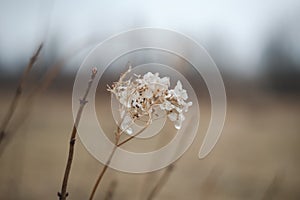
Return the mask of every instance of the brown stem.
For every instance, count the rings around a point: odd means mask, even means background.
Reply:
[[[126,139],[118,144],[117,143],[117,147],[119,147],[128,142],[143,132],[149,125],[149,123],[146,123],[148,124],[135,134]]]
[[[72,131],[69,144],[69,151],[68,158],[66,166],[63,180],[61,190],[62,191],[57,193],[60,200],[65,200],[67,197],[68,196],[67,189],[68,180],[71,169],[73,158],[75,143],[77,130],[84,107],[88,101],[86,100],[92,84],[97,72],[95,67],[92,71],[91,79],[89,80],[88,85],[88,86],[82,99],[80,99],[80,106],[77,113],[74,125]]]
[[[36,86],[28,96],[23,104],[23,105],[27,105],[22,107],[23,110],[20,117],[19,116],[18,122],[14,123],[13,130],[10,130],[10,133],[15,132],[23,125],[26,120],[28,115],[29,115],[31,110],[30,109],[37,95],[38,95],[48,88],[52,83],[58,75],[61,70],[64,66],[67,61],[74,56],[80,52],[85,45],[86,47],[89,43],[85,43],[81,44],[78,44],[72,48],[69,48],[64,55],[60,57],[57,61],[55,61],[53,65],[51,65],[43,77],[40,83],[36,85]],[[1,155],[1,151],[0,149],[0,153]]]
[[[265,192],[264,193],[262,198],[260,199],[264,200],[275,199],[276,196],[277,198],[279,191],[280,193],[280,187],[282,186],[282,182],[284,177],[282,172],[281,172],[277,174],[276,174],[272,181],[269,185]]]
[[[13,99],[5,116],[3,121],[1,125],[0,134],[0,144],[5,135],[6,129],[16,109],[21,95],[23,90],[24,85],[29,73],[36,61],[41,50],[43,46],[43,44],[41,43],[38,48],[34,55],[31,58],[21,77],[18,85]]]
[[[94,186],[91,194],[89,200],[92,200],[98,187],[112,159],[114,154],[117,149],[117,148],[133,139],[135,137],[142,133],[149,125],[151,121],[151,118],[150,118],[145,126],[139,131],[135,134],[131,136],[123,141],[119,143],[120,138],[120,134],[117,134],[123,132],[119,127],[121,126],[118,126],[118,133],[116,134],[116,138],[115,145],[108,159],[108,160],[100,173],[100,174]]]
[[[117,141],[118,143],[117,139],[116,142],[112,151],[109,157],[107,162],[106,163],[99,176],[94,186],[91,194],[89,198],[89,200],[92,200],[93,199],[98,186],[104,175],[111,161],[114,154],[117,149],[118,145],[117,147]]]
[[[170,164],[166,169],[154,187],[150,193],[147,199],[148,200],[152,200],[159,192],[165,184],[169,178],[172,171],[174,167],[174,164]]]
[[[113,180],[110,185],[109,188],[109,189],[106,194],[104,200],[111,200],[113,198],[115,190],[117,186],[117,181],[115,180]]]

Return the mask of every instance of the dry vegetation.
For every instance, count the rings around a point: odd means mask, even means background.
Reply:
[[[299,153],[300,107],[298,101],[293,98],[287,98],[271,96],[256,92],[251,92],[252,99],[246,98],[239,99],[229,96],[228,113],[223,134],[218,144],[210,156],[203,160],[199,160],[197,156],[209,116],[209,103],[202,102],[201,112],[202,118],[199,135],[188,151],[176,162],[169,179],[154,199],[191,199],[218,199],[222,200],[231,199],[300,199],[300,181],[299,170],[300,164]],[[35,102],[27,121],[17,130],[0,156],[0,199],[54,199],[57,192],[60,188],[68,150],[69,133],[73,123],[71,107],[71,90],[61,92],[51,90],[39,96]],[[95,199],[146,199],[156,185],[164,171],[140,175],[123,173],[109,169],[107,172]],[[78,139],[68,187],[69,199],[87,199],[96,178],[102,165],[87,152]],[[10,103],[12,91],[3,92],[0,101],[1,110],[0,117],[3,118],[7,107]],[[97,106],[101,111],[101,99],[99,95]],[[15,125],[13,120],[9,130]],[[106,126],[110,127],[110,122],[106,121]],[[139,146],[138,141],[132,144]]]

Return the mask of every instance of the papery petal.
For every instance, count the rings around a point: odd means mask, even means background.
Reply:
[[[160,83],[168,87],[169,85],[170,87],[170,78],[168,77],[164,77],[160,79]]]
[[[133,99],[137,99],[139,97],[139,93],[136,91],[132,93],[131,98]]]
[[[178,80],[176,85],[174,89],[176,91],[181,91],[182,89],[182,84],[180,80]]]
[[[152,76],[153,78],[153,74],[151,72],[147,72],[143,77],[144,80],[149,80]]]
[[[183,89],[181,92],[180,96],[183,100],[187,100],[188,98],[188,96],[186,90]]]
[[[149,98],[153,97],[153,92],[152,91],[148,89],[148,91],[147,89],[144,93],[144,97],[149,99]]]
[[[182,126],[182,122],[186,119],[185,118],[183,114],[179,114],[178,118],[179,119],[174,122],[175,128],[179,130],[179,128],[180,130]]]
[[[178,113],[182,113],[182,109],[178,107],[175,107],[175,108]]]
[[[123,118],[125,114],[125,109],[122,107],[120,111],[120,117]]]
[[[192,102],[189,102],[185,104],[184,107],[184,112],[187,112],[189,107],[192,106]]]
[[[184,121],[185,119],[185,117],[182,113],[178,115],[180,116],[179,117],[178,116],[179,120]]]
[[[167,101],[163,102],[163,103],[159,105],[162,110],[166,110],[169,111],[173,109],[175,107],[168,101]]]
[[[176,121],[177,119],[177,114],[173,112],[172,111],[169,115],[168,113],[168,118],[172,121]]]
[[[128,135],[132,135],[133,133],[133,129],[131,128],[127,128],[127,130],[125,131]]]
[[[177,130],[181,129],[182,123],[182,121],[178,120],[177,119],[174,123],[174,125]]]
[[[121,127],[120,127],[122,131],[126,132],[128,134],[132,134],[133,130],[132,132],[132,128],[130,128],[130,127],[133,122],[132,118],[131,117],[127,115],[128,116],[125,116],[122,123],[121,122]]]
[[[166,104],[165,108],[166,106],[166,110],[170,111],[171,110],[175,107],[168,101],[164,104]]]

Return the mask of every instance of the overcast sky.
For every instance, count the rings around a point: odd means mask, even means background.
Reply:
[[[215,46],[225,44],[224,55],[235,59],[234,63],[243,63],[238,69],[247,73],[255,72],[255,67],[260,60],[261,54],[266,41],[274,29],[282,23],[293,21],[298,24],[300,20],[295,17],[300,10],[300,0],[267,0],[263,1],[257,0],[246,1],[236,0],[219,1],[215,0],[205,1],[191,1],[157,0],[145,1],[137,0],[133,1],[123,0],[115,1],[109,0],[85,1],[63,0],[52,1],[46,0],[0,0],[0,61],[5,64],[14,63],[16,58],[22,60],[28,59],[41,40],[57,35],[62,49],[66,45],[94,34],[101,34],[103,38],[131,28],[146,26],[162,27],[179,31],[192,37],[205,46],[211,45],[210,40],[217,40]],[[295,38],[299,38],[299,28],[297,26]]]

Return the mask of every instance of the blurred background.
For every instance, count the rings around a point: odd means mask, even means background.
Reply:
[[[197,155],[210,119],[210,102],[204,81],[200,91],[201,122],[198,136],[192,146],[176,163],[168,180],[154,199],[265,199],[300,199],[300,158],[299,154],[300,130],[300,2],[296,0],[258,1],[239,1],[235,0],[221,1],[130,1],[75,1],[0,0],[0,121],[3,125],[22,75],[30,59],[42,41],[44,45],[35,64],[24,82],[18,104],[6,128],[6,133],[0,144],[0,199],[54,199],[60,188],[67,157],[69,136],[73,123],[71,103],[73,84],[77,70],[88,52],[105,39],[122,31],[142,27],[154,27],[170,29],[180,32],[192,38],[205,47],[217,65],[223,77],[227,93],[228,111],[223,133],[213,152],[205,159],[199,160]],[[105,198],[108,191],[114,190],[112,199],[146,199],[164,170],[142,175],[122,173],[109,169],[97,194],[97,198]],[[74,161],[68,188],[70,194],[69,199],[87,199],[93,184],[102,166],[85,149],[77,139]],[[102,95],[100,92],[97,108],[101,110]],[[113,130],[113,126],[108,120],[107,127]]]

